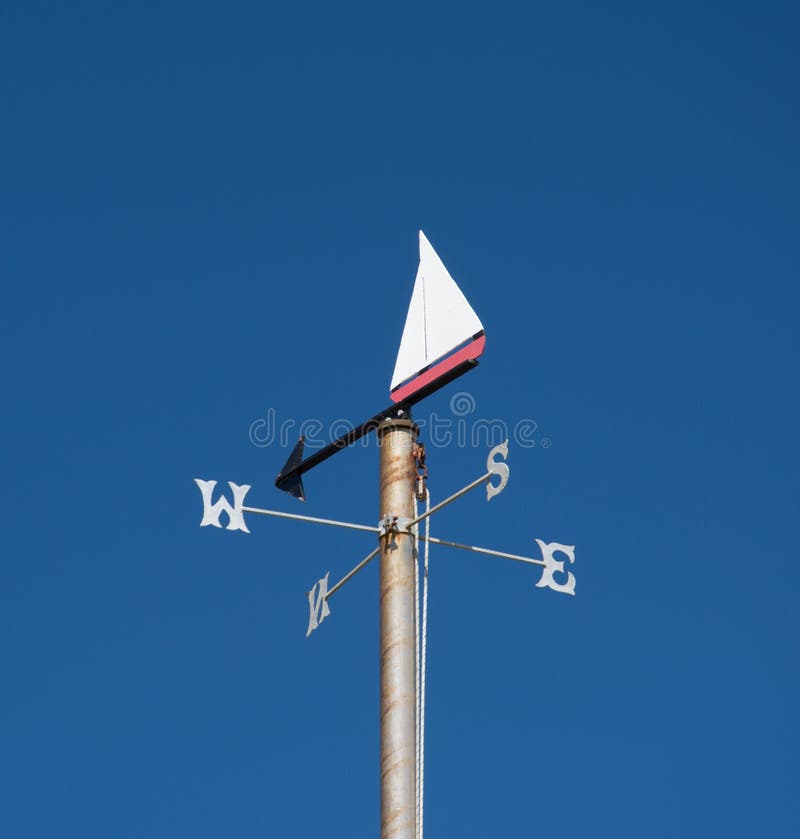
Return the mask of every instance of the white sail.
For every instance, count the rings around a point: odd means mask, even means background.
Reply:
[[[483,330],[481,322],[422,231],[419,231],[420,261],[390,388],[392,389],[432,364]]]

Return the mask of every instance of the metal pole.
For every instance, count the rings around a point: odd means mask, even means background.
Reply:
[[[415,610],[414,590],[415,566],[412,538],[407,532],[381,536],[380,577],[380,697],[381,745],[381,839],[414,839],[416,831],[415,785],[416,781]],[[413,517],[415,470],[412,449],[417,433],[416,425],[408,419],[385,420],[378,428],[380,447],[380,516],[393,515],[409,519]]]

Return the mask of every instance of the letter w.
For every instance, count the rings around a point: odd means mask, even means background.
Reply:
[[[238,485],[229,481],[228,484],[233,494],[233,506],[222,494],[216,502],[212,504],[212,494],[217,483],[215,480],[207,481],[199,479],[194,479],[202,494],[204,508],[203,517],[200,526],[212,525],[219,528],[222,526],[219,521],[220,513],[226,512],[229,520],[226,530],[239,530],[249,533],[244,518],[242,507],[244,499],[251,486],[247,485]]]

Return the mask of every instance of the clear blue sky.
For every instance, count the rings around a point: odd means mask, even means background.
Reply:
[[[417,418],[449,417],[453,393],[468,391],[476,418],[535,422],[534,447],[511,446],[509,486],[491,505],[474,493],[435,518],[434,534],[520,553],[535,553],[534,537],[576,545],[576,598],[535,588],[536,569],[439,550],[432,551],[426,828],[428,837],[798,837],[798,783],[798,263],[798,13],[790,3],[282,4],[9,3],[0,10],[0,153],[3,527],[0,533],[0,834],[6,839],[135,839],[377,836],[378,827],[377,566],[370,567],[336,596],[329,620],[308,640],[305,592],[328,569],[335,580],[373,546],[369,536],[250,517],[251,535],[203,528],[195,477],[252,484],[251,504],[374,524],[378,517],[375,445],[342,453],[308,476],[305,507],[273,489],[286,447],[253,445],[248,430],[258,418],[360,420],[383,407],[416,267],[418,229],[423,228],[484,321],[488,349],[480,368],[419,408]],[[483,472],[487,446],[430,447],[431,494],[439,499]]]

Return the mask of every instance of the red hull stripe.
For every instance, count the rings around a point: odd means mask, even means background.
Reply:
[[[390,395],[393,402],[398,403],[409,397],[425,386],[449,372],[463,362],[476,359],[483,353],[485,346],[485,335],[481,335],[457,351],[397,388]]]

